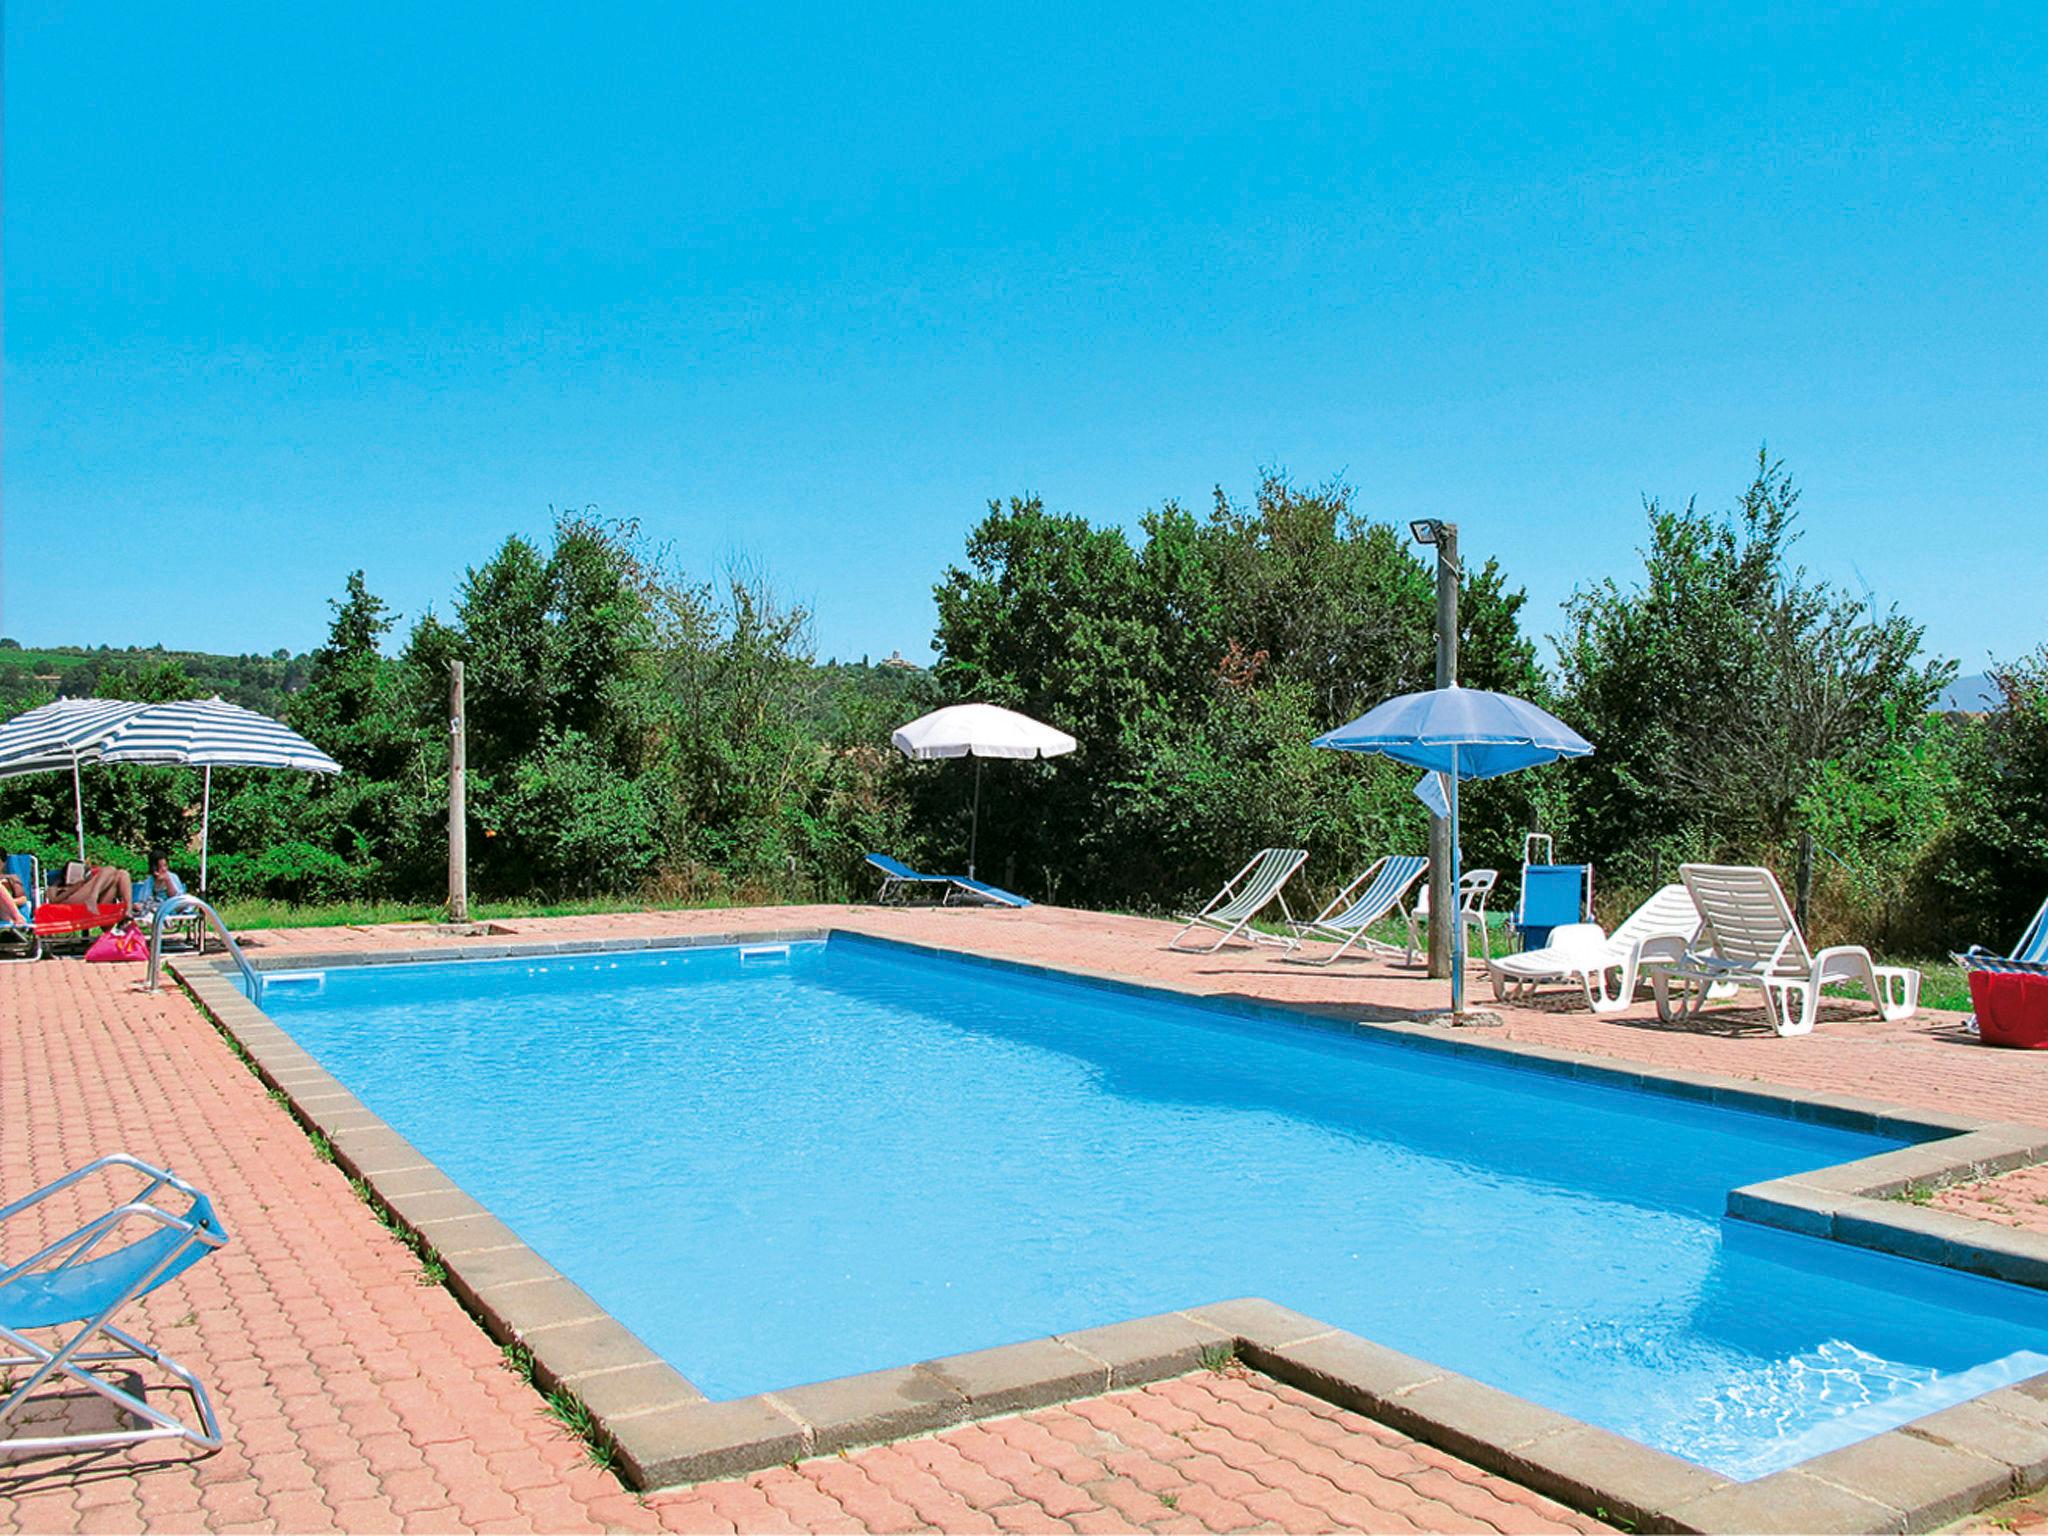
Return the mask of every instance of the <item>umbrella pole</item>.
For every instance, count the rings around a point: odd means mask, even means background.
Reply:
[[[203,771],[202,836],[201,861],[199,875],[199,892],[204,895],[207,885],[208,848],[210,837],[210,811],[211,765]]]
[[[1462,1016],[1464,1007],[1466,949],[1462,915],[1459,798],[1458,747],[1454,744],[1451,749],[1451,771],[1448,797],[1450,814],[1449,825],[1451,901],[1448,914],[1452,925],[1451,1010],[1454,1020]]]
[[[75,822],[79,862],[84,863],[86,855],[83,822],[82,799],[82,789],[78,756],[74,751],[73,762]]]
[[[982,777],[983,761],[977,754],[975,758],[976,770],[970,836],[970,848],[968,866],[968,876],[970,880],[976,878],[976,858],[978,839],[978,819]]]

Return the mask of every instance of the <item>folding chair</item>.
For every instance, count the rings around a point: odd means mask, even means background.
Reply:
[[[1406,896],[1429,867],[1426,856],[1388,855],[1373,863],[1311,920],[1291,924],[1298,937],[1328,940],[1339,947],[1322,955],[1290,954],[1282,958],[1291,963],[1329,965],[1355,945],[1386,955],[1405,955],[1410,964],[1415,959],[1414,924],[1409,920],[1411,942],[1407,950],[1372,939],[1368,929],[1398,910],[1407,919]]]
[[[138,1194],[11,1266],[0,1268],[0,1343],[11,1351],[0,1359],[0,1384],[24,1366],[30,1373],[0,1399],[0,1437],[34,1394],[58,1376],[87,1389],[143,1423],[137,1429],[0,1438],[0,1452],[34,1452],[94,1448],[176,1438],[213,1451],[223,1443],[206,1388],[189,1369],[117,1327],[115,1317],[228,1241],[205,1195],[173,1175],[122,1153],[97,1159],[0,1210],[0,1231],[9,1221],[81,1181],[108,1170],[130,1169],[147,1181]],[[164,1370],[193,1393],[198,1423],[190,1424],[126,1391],[99,1368],[128,1361],[148,1361]],[[59,1329],[62,1339],[48,1346],[24,1336],[27,1329]],[[138,1227],[143,1233],[107,1251],[95,1253],[108,1240]],[[166,1192],[180,1198],[183,1208],[172,1212],[157,1201]],[[94,1347],[101,1335],[110,1347]]]
[[[1307,850],[1270,848],[1258,852],[1199,912],[1186,919],[1186,925],[1166,947],[1180,950],[1181,940],[1198,928],[1216,932],[1215,942],[1192,952],[1212,953],[1228,941],[1241,937],[1248,943],[1272,943],[1291,950],[1300,942],[1292,938],[1269,936],[1250,927],[1253,921],[1268,904],[1278,901],[1284,921],[1293,922],[1281,889],[1307,860]]]

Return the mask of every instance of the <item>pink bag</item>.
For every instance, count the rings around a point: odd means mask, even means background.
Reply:
[[[133,926],[113,929],[97,938],[87,949],[84,959],[89,962],[101,963],[146,961],[148,954],[148,943],[141,931]]]

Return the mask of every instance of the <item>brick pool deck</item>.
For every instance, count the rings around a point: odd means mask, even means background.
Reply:
[[[1595,1528],[1586,1518],[1403,1435],[1252,1374],[1206,1374],[643,1500],[587,1460],[447,1290],[421,1283],[418,1267],[181,995],[141,995],[134,969],[56,961],[0,966],[0,1188],[12,1195],[115,1147],[173,1166],[214,1195],[234,1242],[144,1304],[145,1335],[195,1366],[214,1388],[229,1443],[211,1458],[160,1449],[0,1464],[0,1528],[34,1531],[207,1530],[1333,1530],[1527,1531]],[[1659,1066],[1691,1068],[2004,1120],[2048,1123],[2048,1055],[1984,1050],[1943,1014],[1888,1026],[1839,1008],[1809,1037],[1777,1039],[1754,1007],[1728,1008],[1689,1028],[1661,1027],[1648,1007],[1602,1021],[1563,1007],[1507,1008],[1497,1035]],[[831,926],[1378,1018],[1441,1008],[1444,986],[1374,961],[1309,971],[1238,949],[1207,957],[1164,953],[1170,928],[1152,921],[1042,908],[1023,913],[812,907],[512,921],[497,941]],[[275,957],[467,942],[412,926],[251,934],[251,952]],[[2004,1205],[2034,1223],[2030,1186]],[[1962,1191],[1936,1200],[1965,1210]]]

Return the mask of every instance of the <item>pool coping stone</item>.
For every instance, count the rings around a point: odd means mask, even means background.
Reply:
[[[2016,1383],[1746,1484],[1260,1298],[1239,1298],[732,1400],[712,1401],[359,1100],[245,995],[227,959],[173,960],[171,971],[305,1127],[324,1136],[337,1163],[440,1259],[453,1292],[499,1343],[528,1350],[535,1384],[580,1397],[633,1485],[644,1490],[704,1481],[1184,1375],[1228,1349],[1245,1364],[1594,1515],[1656,1532],[1925,1530],[2048,1480],[2048,1373]],[[1716,1074],[1639,1068],[1599,1057],[1384,1018],[1363,1019],[1199,990],[820,927],[654,937],[344,952],[256,961],[259,971],[308,972],[346,967],[826,941],[874,945],[1091,984],[1129,994],[1180,997],[1220,1011],[1371,1038],[1412,1049],[1512,1062],[1525,1069],[1877,1134],[1910,1143],[1891,1152],[1731,1190],[1728,1216],[2048,1289],[2048,1239],[1911,1204],[1906,1193],[2048,1160],[2048,1130],[1915,1110],[1844,1094],[1810,1094]]]

